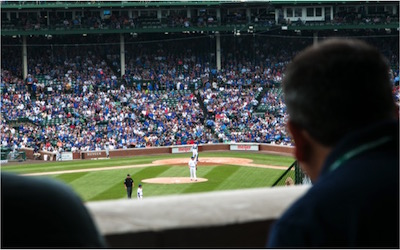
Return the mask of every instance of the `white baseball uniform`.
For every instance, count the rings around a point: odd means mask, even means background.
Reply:
[[[198,160],[198,144],[193,144],[192,147],[192,155],[197,162]]]
[[[189,166],[190,172],[190,176],[191,180],[195,179],[196,182],[197,180],[196,172],[197,164],[197,163],[195,159],[191,159],[188,164]]]
[[[137,198],[140,200],[144,199],[143,198],[143,191],[142,187],[138,187],[137,192]]]
[[[109,148],[110,150],[109,146],[109,142],[107,142],[105,143],[106,157],[109,158]]]

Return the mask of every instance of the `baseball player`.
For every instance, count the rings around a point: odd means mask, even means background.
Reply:
[[[140,183],[138,186],[137,192],[137,196],[138,200],[142,200],[143,198],[143,191],[142,186]]]
[[[107,142],[105,143],[106,157],[109,158],[109,153],[110,147],[109,142]]]
[[[198,142],[197,142],[193,144],[192,147],[192,158],[193,156],[196,160],[197,162],[198,160]]]
[[[191,159],[188,164],[190,170],[190,174],[191,182],[194,178],[195,181],[197,181],[196,171],[197,169],[197,161],[196,161],[194,156],[192,156]]]

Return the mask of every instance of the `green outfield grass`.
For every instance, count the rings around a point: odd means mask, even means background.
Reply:
[[[137,185],[144,179],[160,177],[189,177],[189,169],[185,166],[170,165],[168,166],[137,167],[122,169],[116,169],[101,171],[92,171],[76,173],[60,174],[49,175],[41,178],[54,178],[64,182],[70,186],[81,196],[84,201],[90,201],[126,198],[126,193],[123,185],[123,181],[127,173],[130,173],[135,182],[135,188],[133,194],[134,198]],[[285,170],[267,169],[262,168],[228,165],[215,165],[202,166],[200,165],[197,172],[197,176],[203,178],[208,178],[207,182],[183,184],[158,184],[142,183],[145,197],[177,194],[203,192],[262,187],[270,187],[275,181]],[[125,158],[118,158],[107,160],[88,160],[64,162],[46,162],[39,164],[25,164],[8,166],[6,165],[1,167],[2,171],[7,171],[24,174],[56,171],[82,169],[99,168],[103,167],[147,164],[151,163],[155,160],[173,158],[189,158],[191,154],[171,154],[167,155],[140,156]],[[200,154],[200,162],[202,157],[235,157],[252,159],[254,163],[259,164],[281,166],[289,167],[294,161],[293,157],[244,152],[209,152]]]

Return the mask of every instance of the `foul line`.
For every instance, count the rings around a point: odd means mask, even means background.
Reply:
[[[97,168],[90,168],[86,169],[70,170],[59,171],[45,172],[36,173],[26,174],[22,174],[25,176],[30,176],[49,175],[59,174],[72,173],[85,172],[98,171],[102,171],[119,169],[134,168],[143,167],[158,166],[161,164],[157,164],[151,163],[149,164],[132,165],[120,166],[107,167]]]
[[[84,172],[99,171],[103,171],[121,169],[131,168],[148,167],[166,165],[170,165],[174,163],[164,164],[159,164],[151,163],[149,164],[130,165],[120,166],[107,167],[97,168],[90,168],[86,169],[68,170],[58,171],[44,172],[36,173],[24,174],[21,175],[25,176],[33,176],[52,175],[60,174],[75,173]],[[226,164],[233,165],[247,167],[255,167],[262,168],[277,169],[284,170],[288,169],[288,167],[267,165],[248,163],[244,164],[228,163],[219,163],[217,164],[224,165],[228,165]]]

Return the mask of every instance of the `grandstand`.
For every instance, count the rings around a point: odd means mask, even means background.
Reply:
[[[1,107],[3,160],[14,149],[30,148],[47,152],[83,152],[104,150],[107,141],[113,149],[121,149],[184,145],[197,140],[201,143],[259,143],[279,145],[293,145],[285,127],[286,108],[282,98],[280,86],[285,66],[298,51],[322,39],[332,36],[358,37],[378,46],[391,62],[395,97],[399,101],[398,73],[398,4],[391,2],[347,3],[325,2],[324,5],[304,2],[302,6],[281,1],[239,3],[210,1],[196,2],[153,1],[149,2],[2,2],[2,54]]]
[[[52,151],[60,140],[63,151],[104,149],[105,141],[110,142],[115,149],[152,146],[185,145],[189,139],[200,139],[202,143],[214,142],[256,142],[291,145],[291,140],[284,128],[285,108],[280,92],[280,84],[285,66],[296,52],[318,40],[331,36],[355,36],[367,40],[381,48],[393,65],[393,80],[398,79],[398,3],[391,2],[345,3],[334,2],[293,4],[281,1],[239,3],[211,1],[193,2],[157,1],[135,2],[6,2],[2,3],[2,142],[4,147],[16,144],[18,148],[36,146]],[[27,139],[21,136],[28,131],[33,132]],[[43,147],[49,142],[46,137],[53,138],[48,148]],[[10,134],[12,126],[18,133]],[[76,129],[80,130],[80,136],[75,133]],[[173,130],[172,134],[164,133]]]
[[[285,127],[287,115],[282,95],[281,83],[285,67],[297,52],[328,37],[356,37],[378,47],[391,63],[394,97],[398,103],[400,98],[399,77],[399,3],[387,1],[350,2],[336,1],[270,1],[1,1],[1,142],[2,160],[10,159],[10,153],[28,148],[38,152],[70,152],[79,155],[75,159],[81,159],[83,153],[103,151],[107,142],[112,150],[124,150],[132,148],[154,148],[187,145],[197,140],[202,144],[257,143],[268,145],[293,146],[292,141]],[[289,176],[297,184],[303,183],[305,177],[295,162],[273,185],[284,185]],[[18,159],[33,158],[33,154],[18,153]]]

